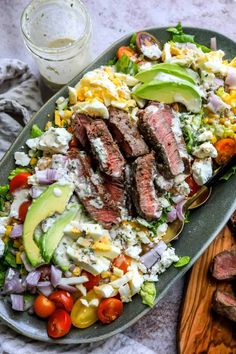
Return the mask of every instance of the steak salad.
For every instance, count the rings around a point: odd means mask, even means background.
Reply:
[[[115,57],[108,64],[86,73],[75,87],[68,87],[68,97],[60,97],[56,102],[54,119],[48,122],[43,131],[36,125],[32,126],[31,136],[26,142],[27,149],[14,153],[16,167],[9,175],[9,184],[0,187],[0,254],[1,258],[0,275],[1,292],[15,311],[28,311],[42,318],[48,318],[47,331],[50,337],[57,338],[67,334],[72,325],[78,328],[86,328],[98,321],[107,324],[117,319],[125,309],[124,304],[138,293],[144,303],[152,307],[155,301],[156,291],[155,283],[163,272],[173,264],[178,267],[189,263],[189,257],[179,257],[172,246],[162,240],[170,224],[178,218],[184,220],[183,206],[187,198],[195,194],[212,175],[214,170],[236,153],[236,58],[227,61],[222,50],[210,49],[195,42],[193,36],[184,33],[179,24],[168,29],[172,38],[162,46],[157,39],[147,32],[138,32],[131,37],[130,44],[119,48]]]

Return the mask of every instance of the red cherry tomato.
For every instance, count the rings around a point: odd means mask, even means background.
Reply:
[[[113,266],[118,268],[122,270],[125,274],[128,270],[129,265],[130,267],[131,261],[130,257],[123,255],[125,254],[120,254],[118,257],[113,260]]]
[[[189,176],[185,179],[185,180],[189,186],[190,190],[190,192],[188,196],[190,197],[192,196],[200,190],[200,186],[196,183],[191,175]]]
[[[101,322],[105,324],[108,324],[117,319],[123,312],[123,305],[122,301],[118,299],[113,297],[114,298],[109,298],[102,300],[98,308],[98,317]]]
[[[47,328],[47,332],[49,337],[55,338],[59,338],[64,336],[70,331],[71,325],[71,320],[70,316],[66,311],[62,309],[58,309],[51,315],[48,321]]]
[[[49,295],[49,300],[53,301],[58,309],[59,308],[66,310],[67,312],[71,312],[71,311],[73,307],[73,303],[74,303],[72,295],[68,292],[63,290],[58,290]]]
[[[31,200],[28,200],[24,202],[20,205],[18,215],[19,213],[19,215],[18,219],[23,222],[25,220],[28,209],[32,202]]]
[[[37,315],[42,318],[46,318],[50,316],[55,312],[56,308],[55,304],[42,294],[41,294],[37,296],[34,301],[34,310]]]
[[[18,189],[28,188],[29,187],[28,182],[28,178],[29,176],[30,178],[31,174],[27,172],[22,172],[18,174],[10,181],[9,186],[10,192],[12,193],[16,191]]]
[[[82,275],[86,276],[89,280],[86,282],[82,284],[86,287],[87,291],[91,290],[92,288],[93,290],[93,287],[98,285],[100,281],[101,277],[102,276],[98,275],[95,276],[88,272],[84,271],[83,270]]]
[[[73,136],[69,143],[69,149],[71,149],[77,147],[78,147],[78,140],[73,134]]]

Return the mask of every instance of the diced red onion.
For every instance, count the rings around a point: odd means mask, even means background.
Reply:
[[[50,279],[53,286],[54,287],[56,287],[60,281],[62,276],[62,271],[54,266],[55,265],[51,265],[51,277]]]
[[[33,286],[37,286],[40,278],[41,276],[41,272],[38,270],[34,270],[32,271],[27,275],[26,280],[27,285],[31,287]]]
[[[149,269],[159,260],[160,260],[162,254],[167,247],[164,241],[159,241],[159,243],[153,248],[142,256],[140,258],[141,262],[144,264],[147,269]]]
[[[210,47],[212,51],[216,51],[217,49],[217,42],[216,37],[212,37],[210,40]]]
[[[11,238],[17,238],[22,236],[23,229],[23,225],[21,224],[15,224],[13,227],[9,236]]]
[[[26,252],[22,252],[21,255],[21,259],[24,265],[25,269],[29,272],[32,272],[30,271],[34,270],[34,268],[29,262],[25,253]]]
[[[230,67],[229,65],[228,70],[227,76],[225,82],[229,87],[231,89],[236,89],[236,68],[234,67]]]
[[[72,276],[72,272],[68,271],[64,272],[64,274],[66,278],[70,278]]]
[[[50,169],[40,170],[36,171],[36,177],[39,184],[41,184],[46,185],[51,184],[57,180],[57,171],[56,169],[52,169],[48,168]]]
[[[11,294],[10,296],[12,305],[12,309],[16,310],[17,311],[24,311],[24,300],[23,295],[21,295]]]
[[[53,291],[54,290],[50,282],[46,281],[44,282],[39,282],[37,287],[40,292],[46,296],[49,296]]]
[[[74,287],[69,285],[58,285],[58,289],[59,288],[63,290],[67,291],[71,293],[75,292],[78,290]]]
[[[25,285],[20,277],[19,272],[16,270],[12,268],[9,268],[6,273],[5,278],[3,290],[4,295],[5,294],[13,294],[11,293],[19,294],[24,292],[26,287],[25,286]]]
[[[224,110],[229,108],[231,107],[224,102],[222,100],[220,97],[212,92],[210,94],[208,98],[208,102],[206,106],[206,107],[214,113],[216,113]]]
[[[176,204],[185,199],[185,196],[181,195],[176,195],[172,197],[173,202],[176,203]]]
[[[185,218],[183,209],[185,202],[185,200],[180,201],[176,206],[176,209],[177,217],[179,220],[184,221],[184,217]]]
[[[40,280],[48,280],[50,279],[51,271],[51,266],[49,265],[42,265],[38,267],[37,270],[38,270],[42,273],[41,274]]]
[[[177,213],[175,208],[173,206],[172,209],[168,212],[167,217],[167,223],[170,223],[174,221],[174,219],[175,221],[177,217]]]
[[[47,287],[52,284],[51,283],[50,281],[40,281],[42,282],[38,282],[37,286],[40,287]]]

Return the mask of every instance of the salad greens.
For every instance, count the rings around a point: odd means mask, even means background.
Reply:
[[[16,167],[18,168],[13,169],[10,173],[8,177],[9,180],[11,181],[14,177],[20,173],[25,172],[29,172],[31,171],[30,168],[20,167]]]
[[[231,177],[236,174],[236,166],[232,166],[228,172],[219,179],[221,180],[228,181],[230,177]]]
[[[130,59],[129,58],[125,53],[115,64],[116,68],[117,71],[120,72],[131,75],[136,75],[138,71],[138,67],[137,63],[136,63]]]
[[[11,196],[9,192],[9,184],[5,184],[7,185],[0,186],[0,212],[6,211],[5,210],[5,202],[11,199]]]
[[[181,22],[179,22],[176,27],[169,27],[167,30],[172,36],[171,40],[174,42],[183,43],[192,43],[194,44],[202,50],[203,52],[207,53],[211,51],[211,49],[205,46],[198,43],[194,41],[195,36],[184,33]]]
[[[31,138],[35,138],[40,136],[44,133],[43,132],[36,124],[34,124],[31,129]]]
[[[185,266],[190,262],[191,258],[188,256],[181,256],[183,257],[179,257],[179,259],[174,265],[175,268],[179,268]]]
[[[129,47],[133,49],[134,50],[136,50],[136,37],[137,37],[136,33],[133,33],[133,34],[130,41]]]

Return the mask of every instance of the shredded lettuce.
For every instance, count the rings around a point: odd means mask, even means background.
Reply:
[[[117,61],[117,57],[115,56],[114,58],[109,60],[107,63],[108,66],[112,66],[115,65],[116,61]]]
[[[3,256],[3,265],[9,266],[17,269],[16,258],[14,254],[13,241],[11,240],[9,240],[5,246],[5,248]]]
[[[140,294],[142,298],[142,302],[147,305],[153,308],[156,297],[156,288],[154,283],[146,281],[147,282],[144,282],[141,288],[140,293]]]
[[[131,36],[129,47],[136,51],[136,33],[133,33],[132,38]]]
[[[18,167],[16,168],[10,172],[10,173],[8,177],[9,180],[11,180],[17,175],[22,172],[30,172],[30,170],[31,169],[22,167]]]
[[[201,126],[202,122],[202,113],[197,114],[193,114],[184,112],[179,114],[180,121],[181,123],[181,127],[186,145],[186,146],[188,153],[191,153],[194,145],[195,145],[196,141],[197,133],[199,130]]]
[[[174,267],[177,268],[179,268],[185,266],[190,262],[191,258],[188,256],[183,256],[178,258],[180,259],[175,263],[174,262]]]
[[[31,129],[31,138],[35,138],[40,136],[44,133],[43,132],[36,124],[34,124]]]
[[[133,76],[137,74],[138,70],[138,66],[134,61],[130,60],[128,56],[125,54],[115,63],[116,69],[119,73],[120,72],[127,74],[133,75]]]
[[[184,33],[181,22],[179,22],[176,27],[170,27],[166,30],[171,33],[172,37],[171,39],[173,42],[184,43],[193,43],[205,53],[207,53],[211,51],[209,48],[194,41],[195,36]]]
[[[219,179],[221,180],[228,181],[230,177],[231,177],[236,174],[236,166],[232,166],[228,172]]]
[[[9,190],[9,184],[5,184],[7,185],[0,186],[0,212],[4,212],[5,210],[5,205],[6,201],[10,200],[11,198],[11,196]]]

